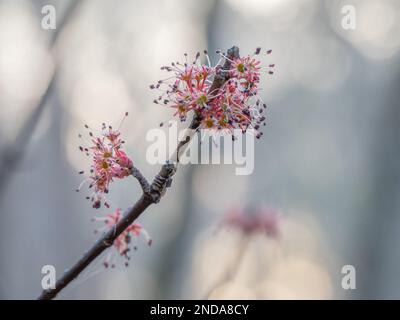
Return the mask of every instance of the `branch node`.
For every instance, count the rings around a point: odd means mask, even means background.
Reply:
[[[105,239],[101,242],[105,245],[103,246],[110,247],[113,243],[114,241],[111,239]]]
[[[176,168],[175,164],[170,162],[166,162],[162,167],[160,171],[156,176],[153,181],[150,187],[151,188],[150,193],[151,199],[153,203],[158,203],[163,195],[165,194],[166,190],[166,188],[171,186],[172,182],[172,177],[175,173],[176,172]]]

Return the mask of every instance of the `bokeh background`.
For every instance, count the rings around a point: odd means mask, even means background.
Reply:
[[[90,221],[92,216],[109,213],[107,209],[93,210],[82,194],[74,192],[82,177],[76,173],[90,165],[78,149],[78,136],[85,123],[100,128],[102,122],[118,125],[125,111],[131,112],[122,129],[127,142],[127,152],[147,177],[153,177],[160,167],[146,163],[146,132],[172,116],[172,110],[152,104],[154,93],[147,86],[163,76],[160,66],[207,48],[212,52],[238,45],[243,53],[252,53],[257,46],[273,50],[267,61],[276,64],[274,76],[263,78],[263,97],[269,106],[263,138],[256,142],[255,169],[251,176],[235,176],[234,165],[194,165],[181,167],[163,201],[146,212],[140,219],[155,242],[148,248],[141,239],[128,269],[120,259],[114,270],[104,270],[101,257],[60,295],[60,299],[249,298],[258,299],[293,298],[351,299],[364,298],[400,298],[400,239],[399,120],[400,4],[397,0],[321,1],[314,0],[124,1],[0,1],[0,299],[33,299],[41,292],[42,265],[53,264],[59,276],[98,238],[92,231],[99,226]],[[237,230],[218,227],[223,216],[233,208],[266,206],[279,212],[281,236],[277,239],[264,234],[244,235]],[[132,178],[112,186],[111,203],[126,209],[137,199],[141,190]],[[56,8],[57,29],[43,30],[41,8],[48,3]],[[353,265],[356,269],[356,290],[344,290],[341,286],[343,265]],[[356,11],[356,30],[346,30],[341,27],[343,5],[353,5]]]

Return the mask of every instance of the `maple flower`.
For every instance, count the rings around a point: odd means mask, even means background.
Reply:
[[[200,128],[218,130],[216,131],[227,130],[233,134],[233,129],[239,129],[243,132],[250,128],[255,130],[256,137],[260,138],[262,134],[260,130],[261,125],[265,125],[265,118],[262,114],[266,106],[259,94],[260,75],[264,68],[257,56],[261,53],[261,48],[257,48],[254,54],[236,58],[231,60],[219,51],[217,51],[221,58],[216,65],[212,67],[207,51],[204,51],[205,59],[207,63],[203,64],[200,59],[201,55],[197,53],[195,60],[189,64],[186,53],[184,63],[172,62],[170,66],[160,67],[173,75],[164,80],[159,80],[156,85],[151,85],[150,89],[159,89],[162,93],[154,102],[158,104],[163,104],[177,110],[173,116],[178,116],[181,121],[185,121],[189,112],[194,112],[201,121]],[[215,90],[211,90],[213,79],[219,73],[225,73],[230,77],[221,87]],[[231,63],[229,70],[222,70],[222,60],[227,60]],[[274,64],[270,64],[267,68],[273,68]],[[270,69],[267,74],[274,74]],[[269,49],[266,54],[272,53]]]
[[[137,223],[133,223],[122,232],[114,241],[113,245],[116,250],[118,254],[126,259],[125,265],[128,266],[128,260],[130,260],[129,252],[131,251],[132,238],[137,237],[143,235],[148,245],[152,245],[152,240],[149,235],[146,231],[141,225]],[[95,221],[101,221],[105,223],[105,226],[101,228],[95,230],[95,233],[102,231],[107,231],[115,227],[122,217],[122,213],[120,207],[113,212],[114,213],[109,214],[104,217],[96,217],[92,219]],[[107,267],[110,265],[109,258],[103,263]],[[133,249],[135,250],[138,248],[134,245]]]
[[[85,180],[81,184],[77,190],[78,192],[85,182],[89,182],[89,188],[94,190],[92,194],[86,198],[91,200],[94,208],[99,208],[104,200],[104,206],[109,207],[109,205],[105,199],[105,194],[109,193],[109,185],[116,179],[122,179],[130,175],[133,167],[133,164],[131,160],[122,149],[124,142],[121,137],[120,131],[114,129],[110,126],[103,124],[101,133],[95,137],[92,132],[89,132],[90,140],[90,147],[84,147],[80,146],[79,149],[87,155],[92,158],[92,162],[90,170],[90,176]],[[84,171],[80,171],[80,175],[84,173]],[[89,129],[87,125],[84,126]]]
[[[260,208],[249,210],[245,210],[241,208],[236,208],[229,211],[228,214],[222,219],[221,226],[234,228],[239,230],[247,235],[255,233],[262,233],[272,238],[276,238],[279,236],[280,214],[275,210],[267,208]]]

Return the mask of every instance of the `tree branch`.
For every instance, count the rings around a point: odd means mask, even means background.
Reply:
[[[202,119],[197,115],[195,115],[185,134],[183,139],[179,142],[176,150],[171,158],[163,166],[150,185],[138,169],[132,168],[132,175],[137,178],[143,190],[143,194],[133,207],[127,210],[124,214],[123,218],[117,223],[115,227],[106,232],[73,266],[73,267],[66,271],[60,279],[56,283],[55,289],[51,289],[43,290],[41,294],[38,298],[40,300],[49,300],[53,298],[81,273],[84,269],[104,251],[113,244],[115,239],[141,215],[151,204],[159,202],[166,191],[167,187],[171,186],[173,176],[177,169],[179,158],[183,153],[200,125]],[[210,92],[218,90],[227,81],[229,76],[226,71],[230,66],[230,60],[234,59],[239,57],[239,49],[235,46],[227,51],[227,56],[229,60],[226,60],[223,66],[216,75],[210,88]]]

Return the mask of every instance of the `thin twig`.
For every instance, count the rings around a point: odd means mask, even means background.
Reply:
[[[85,253],[75,264],[72,268],[66,271],[63,275],[56,283],[55,289],[51,289],[43,290],[41,294],[38,298],[40,300],[48,300],[53,298],[74,279],[94,260],[105,250],[111,246],[116,238],[140,216],[151,204],[160,202],[161,197],[166,193],[166,188],[170,186],[172,181],[172,177],[176,171],[179,162],[179,158],[185,150],[194,134],[200,125],[202,119],[195,115],[184,137],[178,144],[176,151],[169,161],[163,165],[160,171],[156,176],[149,187],[147,181],[136,167],[131,174],[137,178],[143,190],[143,194],[133,207],[129,209],[125,212],[123,217],[116,225],[116,226],[107,232],[94,244],[92,248]],[[227,51],[227,57],[230,59],[226,60],[224,65],[215,77],[211,86],[210,91],[217,91],[228,79],[228,75],[224,71],[229,69],[231,59],[239,57],[239,49],[235,46]]]

